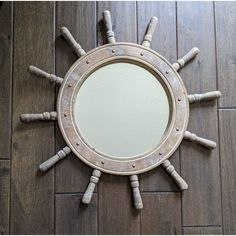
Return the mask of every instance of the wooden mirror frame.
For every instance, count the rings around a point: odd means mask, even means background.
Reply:
[[[94,168],[106,173],[120,175],[129,175],[142,173],[154,168],[162,163],[172,155],[179,145],[182,140],[187,127],[189,115],[189,104],[186,90],[180,77],[168,61],[156,52],[150,49],[140,45],[128,43],[115,43],[96,48],[83,56],[69,69],[61,86],[58,98],[57,111],[58,109],[58,121],[61,132],[68,146],[71,148],[72,152],[84,162]],[[122,160],[106,155],[98,151],[87,143],[77,128],[74,122],[73,107],[75,97],[83,83],[90,74],[101,67],[108,64],[117,62],[120,61],[136,64],[150,71],[156,78],[160,78],[159,81],[165,89],[169,99],[170,109],[170,118],[168,127],[159,145],[149,152],[135,157]]]

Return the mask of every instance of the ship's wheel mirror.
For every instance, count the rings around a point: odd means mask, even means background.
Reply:
[[[79,58],[69,70],[63,79],[33,66],[29,66],[29,71],[33,74],[43,77],[60,86],[56,111],[21,115],[21,121],[25,122],[58,120],[60,130],[67,145],[38,167],[42,171],[46,171],[59,161],[67,156],[72,152],[81,160],[94,169],[82,201],[86,204],[90,203],[95,186],[98,182],[102,172],[118,175],[129,175],[133,192],[135,209],[141,209],[143,206],[139,188],[138,174],[148,171],[160,165],[169,173],[181,190],[187,189],[188,185],[178,173],[168,159],[179,146],[183,138],[197,143],[209,149],[216,148],[216,142],[200,137],[193,133],[187,131],[189,116],[189,104],[219,98],[221,95],[220,91],[212,91],[205,93],[188,95],[183,82],[177,71],[183,67],[199,53],[199,49],[194,47],[185,55],[172,64],[156,52],[150,49],[153,33],[157,24],[157,17],[152,17],[141,45],[123,42],[117,43],[112,28],[111,16],[109,11],[104,11],[103,16],[108,44],[96,48],[86,53],[76,41],[66,27],[61,27],[61,34],[71,46]]]

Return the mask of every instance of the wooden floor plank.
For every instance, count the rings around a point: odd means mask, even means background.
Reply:
[[[1,209],[0,220],[0,234],[9,234],[9,208],[10,188],[10,161],[6,160],[0,160],[0,205]]]
[[[116,176],[102,174],[98,187],[99,205],[99,234],[140,234],[140,213],[135,210],[133,205],[131,188],[128,177]],[[102,12],[110,9],[113,23],[113,28],[117,42],[123,41],[133,42],[137,42],[136,19],[136,2],[102,2],[97,2],[98,31],[98,45],[104,44],[106,41],[105,36],[104,25],[102,21]]]
[[[222,230],[221,226],[207,226],[203,227],[183,227],[183,234],[186,235],[220,235],[222,234]]]
[[[144,206],[145,206],[141,213],[141,230],[142,228],[141,234],[153,234],[157,235],[162,234],[160,235],[167,234],[181,234],[181,193],[166,193],[149,193],[148,194],[144,193],[142,195]]]
[[[54,73],[54,2],[16,2],[14,16],[14,65],[13,98],[13,130],[11,189],[11,234],[53,234],[54,226],[53,224],[54,220],[53,214],[54,210],[54,185],[53,170],[45,174],[39,173],[38,168],[39,164],[47,159],[54,154],[54,126],[53,122],[38,122],[31,124],[22,124],[19,119],[21,113],[34,113],[54,110],[54,87],[48,81],[29,74],[27,70],[30,64],[37,66],[47,71]]]
[[[216,38],[217,59],[218,73],[218,88],[222,93],[222,97],[219,103],[221,107],[236,107],[236,98],[235,94],[236,86],[235,80],[236,66],[236,44],[235,46],[236,28],[235,26],[236,22],[236,2],[215,2],[215,16]]]
[[[110,1],[105,1],[101,2],[97,2],[98,31],[98,46],[106,43],[105,30],[104,25],[102,19],[102,12],[108,9],[111,13],[113,28],[114,34],[115,32],[115,37],[117,42],[131,42],[135,43],[137,42],[136,19],[136,6],[135,2],[121,1],[114,2]]]
[[[178,56],[181,57],[193,47],[198,46],[201,52],[195,60],[184,67],[179,73],[185,82],[189,94],[194,93],[200,93],[210,91],[216,89],[216,77],[215,50],[213,2],[177,2],[178,48]],[[211,152],[197,145],[184,141],[181,146],[181,170],[183,178],[189,183],[189,189],[183,193],[182,207],[183,215],[183,226],[208,225],[221,225],[221,219],[220,177],[219,166],[219,151],[218,147]],[[206,102],[197,104],[191,105],[190,110],[190,118],[188,130],[196,133],[200,136],[215,140],[218,144],[218,135],[217,102]]]
[[[67,43],[60,34],[60,28],[64,26],[68,28],[75,38],[80,45],[87,51],[93,49],[96,45],[96,11],[95,2],[82,2],[57,2],[57,19],[56,32],[57,36],[56,43],[56,72],[59,76],[64,77],[67,71],[78,58]],[[87,186],[92,170],[78,159],[74,154],[70,154],[70,156],[61,162],[57,164],[56,169],[56,192],[83,192]],[[58,150],[66,145],[61,135],[59,128],[57,126],[56,137],[57,142],[56,146]]]
[[[10,159],[11,147],[11,117],[12,95],[12,53],[13,31],[12,33],[13,27],[13,2],[4,2],[0,7],[0,27],[1,31],[0,38],[0,73],[1,77],[0,82],[0,130],[1,130],[0,135],[0,148],[1,152],[0,155],[0,159]]]
[[[57,194],[56,197],[55,206],[56,210],[55,219],[56,234],[62,235],[67,234],[78,234],[76,235],[85,234],[97,234],[97,194],[94,194],[92,201],[89,205],[86,205],[81,202],[83,195],[81,194]]]
[[[124,176],[112,176],[104,173],[100,179],[99,186],[99,211],[99,234],[140,234],[140,212],[135,209],[133,205],[132,193],[129,182],[129,178]]]
[[[171,62],[175,61],[177,57],[176,42],[176,21],[175,2],[157,2],[153,1],[148,3],[140,1],[141,2],[137,2],[138,20],[138,42],[141,44],[151,17],[155,15],[158,19],[158,22],[156,30],[153,35],[151,47],[153,49],[169,60]],[[141,191],[169,191],[173,190],[177,191],[178,188],[171,178],[168,175],[161,167],[158,167],[153,170],[141,175]],[[175,167],[178,172],[179,170],[179,150],[177,150],[170,160]]]
[[[235,202],[236,196],[236,188],[235,190],[236,182],[236,175],[235,171],[236,167],[236,160],[235,156],[236,150],[236,132],[235,134],[236,126],[235,122],[236,118],[236,110],[219,110],[220,124],[220,142],[221,166],[222,188],[222,192],[223,222],[223,226],[224,234],[236,234],[236,226],[235,222],[236,216],[236,206]]]

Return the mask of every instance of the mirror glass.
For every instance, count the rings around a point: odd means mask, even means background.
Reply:
[[[88,76],[74,98],[74,117],[75,123],[79,131],[83,138],[87,143],[98,151],[118,159],[123,159],[133,157],[147,152],[155,148],[160,142],[167,128],[170,114],[170,107],[168,97],[164,88],[155,76],[145,68],[132,63],[122,62],[117,62],[101,67]]]

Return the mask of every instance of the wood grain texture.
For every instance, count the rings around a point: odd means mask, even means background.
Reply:
[[[78,234],[76,235],[85,234],[97,234],[97,227],[98,229],[97,220],[97,194],[94,194],[93,198],[90,204],[86,205],[81,202],[83,195],[81,194],[56,194],[55,207],[56,211],[55,216],[55,233],[60,235],[67,234]]]
[[[208,226],[204,227],[183,227],[183,234],[186,235],[221,235],[222,233],[222,227],[220,226]]]
[[[13,115],[12,158],[11,191],[11,234],[52,234],[54,227],[54,219],[53,215],[54,209],[54,185],[53,170],[45,175],[38,174],[38,165],[49,157],[54,154],[54,127],[52,123],[23,124],[19,119],[21,113],[42,112],[46,110],[54,110],[54,89],[47,81],[41,80],[33,80],[27,70],[29,65],[33,64],[48,71],[54,71],[54,2],[31,2],[19,2],[15,3],[14,22],[14,65],[13,98]]]
[[[106,174],[102,174],[98,187],[99,205],[98,214],[99,220],[99,234],[140,234],[140,213],[134,208],[132,196],[132,189],[129,182],[129,177],[115,176]],[[113,29],[115,36],[117,42],[122,41],[135,42],[137,41],[136,32],[136,11],[135,2],[97,2],[97,21],[99,22],[98,27],[98,45],[106,44],[104,24],[101,22],[103,10],[110,10],[112,19]]]
[[[96,13],[95,2],[82,2],[58,2],[57,7],[56,42],[56,74],[64,77],[67,71],[77,59],[77,55],[73,51],[73,50],[60,34],[61,27],[66,26],[73,35],[76,41],[81,44],[82,47],[86,52],[96,47]],[[56,192],[84,192],[88,183],[92,169],[83,163],[74,154],[69,154],[71,155],[56,166]],[[56,134],[56,139],[57,141],[56,146],[58,150],[63,147],[65,144],[57,125]]]
[[[205,150],[205,148],[183,140],[181,147],[181,171],[182,177],[188,182],[189,189],[183,193],[182,205],[183,221],[183,226],[221,225],[221,210],[220,187],[219,158],[219,151],[218,146],[214,151]],[[189,64],[184,67],[179,73],[185,82],[189,94],[194,93],[199,93],[216,89],[215,49],[214,40],[214,27],[213,2],[177,2],[178,28],[178,57],[182,56],[193,47],[196,46],[200,49],[200,54]],[[202,137],[205,137],[218,142],[217,109],[215,101],[211,101],[203,104],[192,104],[190,110],[190,119],[188,129]]]
[[[13,31],[12,33],[13,27],[13,3],[9,2],[4,2],[0,7],[0,27],[1,31],[0,38],[0,76],[1,74],[0,83],[0,115],[1,113],[0,122],[0,140],[5,140],[0,142],[0,148],[1,152],[0,155],[0,159],[10,159],[11,147],[11,116],[12,94],[12,53]]]
[[[176,33],[176,19],[175,2],[164,2],[152,1],[148,2],[142,1],[137,1],[138,20],[137,18],[138,26],[137,25],[138,33],[138,43],[141,44],[148,24],[152,16],[157,16],[158,20],[157,26],[152,38],[151,48],[155,50],[171,62],[177,61]]]
[[[156,234],[154,235],[163,234],[181,234],[181,197],[180,193],[143,193],[142,195],[144,206],[145,206],[141,213],[141,230],[142,228],[141,234]]]
[[[159,2],[155,1],[146,3],[146,2],[141,1],[137,2],[138,20],[138,43],[141,43],[145,34],[146,29],[151,17],[155,15],[158,19],[157,27],[153,35],[152,40],[151,48],[155,50],[166,58],[171,62],[175,61],[177,59],[176,38],[176,21],[175,2]],[[168,175],[162,167],[157,167],[155,169],[141,175],[140,178],[141,187],[141,191],[172,191],[170,190],[178,191],[178,187],[174,182]],[[171,162],[175,167],[178,173],[179,171],[179,148],[170,159]]]
[[[115,35],[116,42],[131,42],[136,43],[137,41],[136,33],[137,35],[136,26],[136,4],[135,2],[121,1],[117,2],[111,1],[100,1],[102,2],[97,2],[97,7],[98,37],[98,46],[101,45],[106,44],[106,29],[104,23],[102,19],[102,12],[108,9],[111,13],[112,22],[113,28]]]
[[[236,215],[236,206],[235,202],[236,196],[236,188],[235,190],[236,182],[236,175],[235,171],[236,165],[236,160],[235,156],[236,150],[236,132],[235,134],[236,126],[235,122],[236,118],[236,110],[219,110],[220,130],[220,141],[221,167],[222,189],[222,201],[223,213],[222,211],[223,217],[223,226],[224,234],[236,234],[236,227],[235,223]]]
[[[235,26],[236,22],[236,2],[215,2],[215,17],[216,39],[217,65],[218,69],[218,88],[222,93],[222,97],[219,101],[220,107],[236,107],[236,98],[235,94],[236,86],[235,82],[236,64],[236,46],[235,44],[236,30]]]
[[[100,182],[98,187],[99,205],[98,213],[99,221],[99,234],[140,234],[140,211],[137,211],[134,207],[132,192],[132,188],[130,187],[129,178],[126,176],[114,176],[106,174],[103,174],[100,179]],[[146,207],[144,204],[144,208]]]
[[[6,160],[0,160],[0,206],[1,210],[0,219],[0,234],[9,234],[9,208],[10,188],[10,161]]]

